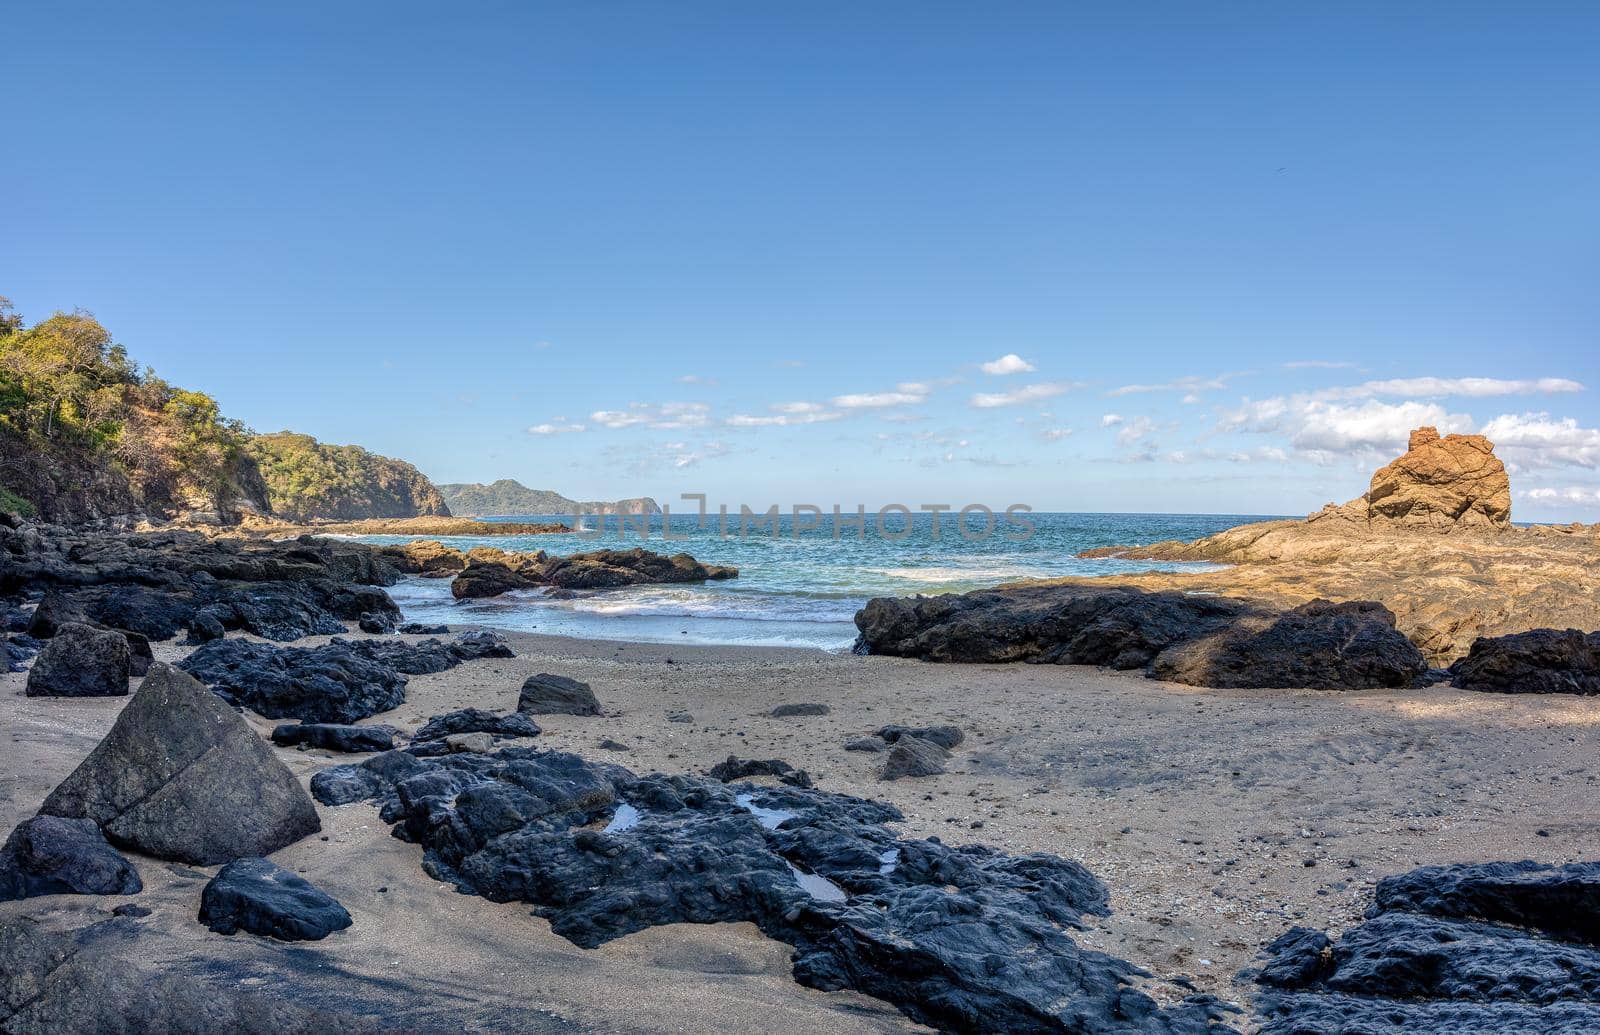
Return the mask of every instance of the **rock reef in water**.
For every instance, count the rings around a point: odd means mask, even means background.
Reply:
[[[735,578],[738,568],[702,564],[686,553],[667,556],[637,548],[630,550],[603,550],[555,558],[541,551],[534,554],[516,554],[481,547],[468,552],[465,565],[450,587],[458,600],[495,596],[512,590],[545,587],[565,589],[601,589],[635,585],[697,582]]]
[[[976,844],[954,849],[935,840],[901,840],[884,825],[903,818],[893,806],[809,789],[734,784],[688,776],[638,776],[619,766],[590,763],[574,755],[512,748],[490,755],[457,755],[397,764],[384,756],[322,773],[312,783],[325,803],[366,785],[398,837],[421,844],[428,873],[495,901],[527,901],[560,935],[588,948],[657,924],[749,921],[795,948],[794,974],[802,983],[825,990],[851,988],[892,1002],[913,1019],[951,1031],[1110,1032],[1222,1032],[1228,1010],[1212,996],[1196,996],[1164,1008],[1133,986],[1143,973],[1126,962],[1081,947],[1066,933],[1086,915],[1106,913],[1107,891],[1082,865],[1043,854],[1011,856]]]
[[[1575,1035],[1600,1029],[1600,869],[1596,862],[1554,866],[1529,862],[1426,867],[1380,881],[1368,919],[1334,940],[1316,931],[1295,927],[1267,947],[1265,965],[1254,975],[1264,989],[1257,1002],[1264,1034],[1273,1035],[1308,1032],[1416,1033],[1521,1032]]]
[[[1291,607],[1316,599],[1380,601],[1396,615],[1397,627],[1423,651],[1430,664],[1444,666],[1463,656],[1475,640],[1546,627],[1600,629],[1600,525],[1512,527],[1509,481],[1491,443],[1480,436],[1440,436],[1430,427],[1413,432],[1408,452],[1375,474],[1366,493],[1342,505],[1331,504],[1303,520],[1274,520],[1243,525],[1198,540],[1097,548],[1079,554],[1086,558],[1210,562],[1233,565],[1225,571],[1152,572],[1115,578],[1120,583],[1146,589],[1224,592]],[[1057,584],[1093,585],[1101,579],[1064,579]]]
[[[94,820],[112,841],[152,856],[200,865],[212,865],[245,856],[267,855],[321,829],[315,807],[292,773],[239,715],[186,673],[158,662],[120,714],[109,733],[44,802],[39,814]]]
[[[1049,585],[978,591],[927,598],[874,598],[857,614],[858,652],[945,662],[1015,662],[1104,665],[1118,669],[1144,668],[1151,677],[1205,686],[1358,689],[1411,686],[1428,668],[1419,650],[1395,629],[1393,615],[1380,605],[1365,602],[1337,605],[1320,600],[1286,611],[1244,600],[1114,586]]]

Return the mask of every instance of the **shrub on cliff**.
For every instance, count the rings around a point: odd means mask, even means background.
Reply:
[[[248,451],[262,471],[274,514],[297,521],[319,518],[347,520],[451,515],[438,489],[411,464],[375,454],[357,446],[324,444],[309,436],[285,431],[249,438]]]

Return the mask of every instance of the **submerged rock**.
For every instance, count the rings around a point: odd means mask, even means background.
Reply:
[[[131,663],[128,641],[122,634],[75,622],[66,622],[60,626],[35,659],[26,683],[26,696],[98,697],[128,695]]]
[[[1600,1012],[1600,863],[1581,863],[1557,867],[1531,862],[1426,867],[1379,881],[1368,919],[1334,940],[1318,932],[1296,927],[1269,945],[1256,980],[1268,990],[1258,999],[1265,1033],[1326,1031],[1457,1033],[1526,1031],[1574,1033],[1596,1030]]]
[[[143,887],[136,868],[110,845],[92,820],[40,815],[18,824],[0,850],[0,901],[55,894],[128,895],[139,893]]]
[[[566,714],[580,716],[592,716],[600,714],[599,703],[588,684],[563,676],[542,673],[528,677],[520,690],[517,711],[530,714]]]
[[[202,891],[199,920],[214,932],[229,935],[242,931],[283,940],[318,940],[335,931],[351,927],[351,916],[337,901],[301,877],[262,858],[242,858],[225,865]]]
[[[94,820],[114,842],[150,855],[200,865],[216,864],[244,856],[269,854],[321,828],[314,806],[299,782],[240,716],[187,674],[157,662],[100,744],[45,800],[40,814]]]
[[[1600,632],[1585,634],[1577,630],[1538,629],[1522,633],[1475,640],[1466,657],[1455,662],[1449,669],[1452,686],[1464,689],[1503,693],[1549,693],[1600,694]]]
[[[715,779],[656,775],[640,777],[619,766],[591,763],[570,754],[511,748],[489,755],[450,755],[383,777],[367,769],[383,787],[373,796],[398,837],[421,844],[427,873],[495,901],[526,901],[563,937],[588,948],[658,924],[748,922],[794,947],[794,974],[802,983],[825,990],[853,989],[888,1000],[919,1022],[959,1032],[1225,1032],[1226,1007],[1207,995],[1163,1007],[1134,987],[1142,972],[1126,962],[1080,947],[1069,934],[1086,916],[1107,913],[1107,891],[1082,865],[1043,854],[1011,856],[976,844],[954,849],[935,840],[900,840],[885,824],[904,818],[892,805],[794,787],[725,786]]]

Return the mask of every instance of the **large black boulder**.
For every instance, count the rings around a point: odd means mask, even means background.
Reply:
[[[55,894],[130,895],[140,892],[143,886],[136,868],[108,842],[93,821],[44,815],[31,818],[18,825],[0,849],[0,901]]]
[[[242,858],[225,865],[202,891],[199,920],[214,932],[229,935],[242,931],[283,940],[320,940],[333,932],[351,927],[352,917],[335,899],[295,874],[261,858]]]
[[[1036,585],[918,598],[873,598],[856,616],[858,653],[891,655],[940,662],[1017,662],[1103,665],[1118,669],[1145,669],[1148,675],[1201,686],[1361,689],[1412,685],[1428,668],[1418,649],[1395,629],[1393,615],[1377,603],[1316,601],[1288,611],[1264,603],[1172,591],[1150,592],[1127,586]]]
[[[157,662],[97,748],[45,799],[40,814],[94,820],[114,842],[157,857],[204,865],[271,853],[321,828],[314,805],[297,780],[241,716],[187,674]]]
[[[179,666],[208,685],[231,704],[246,707],[268,718],[294,718],[313,723],[350,723],[396,707],[405,700],[406,676],[345,641],[336,640],[316,648],[294,648],[232,638],[205,643],[181,662]]]
[[[98,697],[128,695],[131,663],[128,640],[120,633],[73,622],[60,625],[35,659],[27,679],[25,691],[27,696]]]
[[[600,705],[588,684],[563,676],[542,673],[528,677],[521,688],[517,708],[519,712],[531,714],[566,714],[578,716],[592,716],[600,714]]]
[[[1466,656],[1456,661],[1450,668],[1452,686],[1464,689],[1504,693],[1533,693],[1600,694],[1600,633],[1585,634],[1577,630],[1536,629],[1527,632],[1475,640]]]
[[[1334,939],[1304,928],[1293,929],[1266,947],[1266,964],[1254,975],[1264,989],[1257,1001],[1265,1033],[1291,1033],[1328,1031],[1374,1033],[1542,1032],[1575,1033],[1600,1029],[1600,863],[1558,865],[1521,862],[1430,866],[1381,880],[1367,920]]]

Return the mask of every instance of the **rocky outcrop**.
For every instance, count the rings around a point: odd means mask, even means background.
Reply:
[[[52,791],[39,811],[43,815],[91,819],[116,843],[161,858],[207,866],[241,857],[268,854],[321,829],[316,810],[298,781],[241,717],[186,673],[158,662],[121,713],[110,731],[74,772]]]
[[[638,498],[609,502],[577,501],[547,490],[530,489],[513,479],[501,479],[487,485],[476,483],[451,483],[438,486],[453,514],[465,516],[499,516],[518,515],[573,516],[585,514],[638,514],[655,515],[661,513],[659,505],[651,498]]]
[[[150,640],[166,640],[187,631],[196,642],[238,629],[277,641],[344,631],[344,623],[368,614],[398,616],[398,608],[379,586],[391,584],[400,576],[371,546],[330,540],[251,542],[208,538],[191,532],[123,533],[25,524],[15,528],[0,524],[0,597],[44,594],[28,630],[35,636],[48,637],[61,622],[80,622],[136,633]]]
[[[1476,639],[1466,656],[1450,667],[1452,685],[1464,689],[1503,693],[1539,693],[1600,694],[1600,632],[1586,635],[1578,630],[1539,629],[1508,636]]]
[[[619,766],[590,763],[574,755],[512,748],[491,755],[459,754],[421,763],[381,787],[376,796],[382,819],[395,824],[395,836],[422,845],[424,869],[437,878],[495,901],[526,901],[559,935],[587,948],[660,924],[754,922],[765,934],[794,946],[794,976],[805,985],[824,990],[852,989],[889,1001],[917,1021],[952,1032],[1225,1032],[1226,1009],[1212,996],[1195,996],[1163,1006],[1133,986],[1143,973],[1126,962],[1079,946],[1070,935],[1086,916],[1107,913],[1107,890],[1080,864],[1044,854],[1013,856],[979,845],[951,847],[934,840],[899,839],[886,825],[904,818],[892,805],[813,790],[735,784],[681,775],[638,776]]]
[[[284,432],[251,437],[245,445],[257,464],[268,491],[271,513],[290,520],[303,521],[318,518],[345,520],[451,515],[437,488],[411,464],[372,453],[358,446],[325,444],[307,435]]]
[[[26,696],[89,697],[128,695],[131,670],[131,656],[127,639],[123,634],[74,622],[68,622],[61,625],[39,653],[29,673],[25,689]]]
[[[1243,600],[1111,586],[1038,586],[984,591],[927,598],[874,598],[857,614],[858,652],[945,662],[1014,662],[1105,665],[1119,669],[1144,668],[1150,676],[1197,685],[1358,689],[1409,685],[1428,668],[1419,650],[1395,630],[1393,615],[1376,604],[1331,605],[1321,600],[1287,612]]]
[[[399,671],[340,639],[316,648],[281,647],[253,641],[227,639],[206,643],[179,663],[183,669],[212,688],[222,699],[268,718],[293,718],[312,723],[350,723],[395,708],[404,701],[407,679]]]
[[[398,706],[404,699],[408,675],[442,672],[469,660],[514,656],[502,637],[486,631],[461,634],[447,643],[433,638],[414,643],[394,639],[349,641],[338,637],[316,648],[283,647],[235,638],[209,642],[180,662],[180,667],[206,683],[231,704],[248,708],[268,718],[293,718],[312,723],[351,723]]]
[[[262,858],[243,858],[226,864],[202,891],[199,920],[211,930],[228,936],[241,931],[282,940],[318,940],[352,925],[351,916],[336,900],[297,875]]]
[[[1441,438],[1434,427],[1421,427],[1411,433],[1407,452],[1375,473],[1364,499],[1368,521],[1383,521],[1445,533],[1460,528],[1504,528],[1510,525],[1511,501],[1509,479],[1503,464],[1494,454],[1492,442],[1480,435],[1452,434]]]
[[[945,766],[951,756],[946,748],[936,743],[913,736],[906,735],[898,737],[892,744],[880,774],[880,780],[891,781],[906,778],[928,777],[942,774],[946,771]]]
[[[592,716],[600,714],[600,706],[589,684],[563,676],[541,673],[528,677],[519,693],[517,712],[529,714],[563,714],[579,716]]]
[[[541,551],[531,556],[481,548],[469,552],[466,565],[451,585],[452,593],[457,599],[473,599],[499,595],[512,590],[545,587],[568,589],[601,589],[635,585],[697,582],[735,578],[739,572],[736,568],[702,564],[684,552],[669,557],[639,548],[628,550],[604,550],[555,558]]]
[[[1266,1034],[1332,1031],[1454,1033],[1466,1031],[1580,1033],[1600,1025],[1600,864],[1580,863],[1557,867],[1531,862],[1426,867],[1379,882],[1367,920],[1333,940],[1319,932],[1296,927],[1266,947],[1267,960],[1255,978],[1267,991],[1257,999]]]
[[[60,894],[97,895],[133,895],[144,888],[135,867],[108,843],[98,827],[90,820],[37,815],[19,824],[0,848],[0,901]]]
[[[1210,562],[1234,565],[1225,571],[1177,571],[1115,576],[1118,582],[1143,588],[1229,593],[1292,607],[1316,599],[1378,601],[1395,613],[1398,628],[1421,649],[1432,665],[1446,666],[1466,653],[1473,641],[1542,627],[1600,629],[1600,525],[1511,527],[1509,488],[1504,468],[1480,436],[1439,436],[1425,427],[1413,434],[1413,449],[1375,475],[1367,493],[1343,505],[1332,504],[1303,520],[1264,521],[1240,526],[1193,542],[1168,541],[1142,546],[1103,547],[1082,552],[1083,558]],[[1094,584],[1095,579],[1067,579],[1060,584]]]
[[[396,546],[386,546],[381,548],[384,557],[399,570],[406,573],[433,578],[444,578],[453,577],[465,567],[467,562],[465,553],[445,546],[437,540],[423,539]]]

